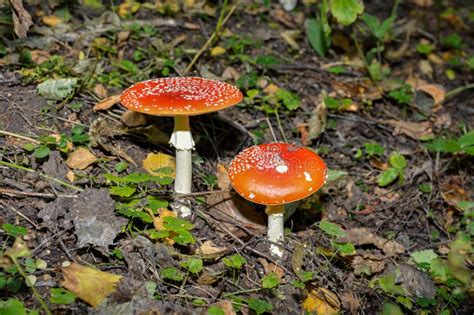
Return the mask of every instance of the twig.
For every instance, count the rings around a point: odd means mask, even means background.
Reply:
[[[38,174],[39,176],[44,178],[55,182],[66,187],[73,189],[77,191],[83,191],[83,189],[77,186],[68,183],[59,179],[50,176],[41,172],[36,171],[32,169],[11,163],[3,161],[0,161],[0,165],[4,165],[4,166],[12,168],[29,172]]]
[[[10,132],[2,130],[0,130],[0,134],[1,134],[17,138],[25,140],[36,144],[40,144],[41,142],[35,139],[25,136]]]
[[[9,208],[13,211],[18,215],[25,219],[27,221],[32,225],[33,225],[35,229],[39,229],[39,226],[30,219],[25,215],[21,212],[12,206],[0,200],[0,203],[4,206]]]
[[[235,2],[235,3],[231,8],[225,17],[224,18],[225,5],[223,6],[219,20],[218,20],[216,28],[212,35],[209,38],[204,45],[193,58],[189,65],[187,67],[184,72],[184,74],[187,74],[191,69],[199,58],[215,39],[218,38],[221,29],[226,23],[237,7],[240,4],[240,0],[239,0]]]
[[[447,99],[451,97],[453,97],[462,92],[468,89],[474,88],[474,83],[472,83],[464,86],[458,87],[452,90],[448,91],[445,95],[445,99]]]
[[[8,195],[10,196],[12,195],[30,197],[36,197],[48,199],[56,199],[57,197],[70,198],[77,198],[77,196],[75,195],[65,195],[59,194],[57,195],[49,193],[26,192],[15,190],[3,188],[0,188],[0,194]]]

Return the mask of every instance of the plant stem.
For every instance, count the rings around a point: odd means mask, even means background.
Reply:
[[[36,298],[47,315],[51,315],[51,312],[45,302],[32,284],[30,288],[32,289],[33,293]],[[21,266],[18,262],[16,258],[12,257],[10,257],[14,264],[17,268],[22,277],[26,280],[24,281],[28,281],[27,275]]]
[[[176,148],[176,174],[174,186],[175,192],[179,194],[189,194],[192,190],[192,151],[194,148],[194,143],[190,129],[189,122],[189,116],[175,116],[175,124],[173,133],[170,140],[170,144]],[[191,214],[189,206],[183,205],[178,208],[183,217],[189,216]]]
[[[466,90],[474,88],[474,83],[472,83],[464,86],[458,87],[449,91],[445,94],[445,99],[455,96],[460,93]]]
[[[273,206],[267,206],[265,211],[268,216],[268,230],[267,234],[268,236],[268,240],[275,243],[282,243],[284,240],[284,219],[285,205],[275,205]],[[270,244],[270,251],[271,255],[279,259],[283,257],[283,250],[281,246],[274,244]]]
[[[3,165],[12,168],[29,172],[36,173],[41,177],[45,178],[45,179],[53,181],[59,184],[77,191],[83,191],[83,189],[77,186],[68,183],[59,179],[55,178],[43,173],[36,171],[32,169],[11,163],[3,161],[0,161],[0,165]]]
[[[28,141],[35,144],[40,144],[41,142],[35,139],[25,136],[14,133],[8,132],[9,131],[0,130],[0,134],[1,134],[9,136],[18,138],[24,140]]]

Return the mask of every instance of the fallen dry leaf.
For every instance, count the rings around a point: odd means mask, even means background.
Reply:
[[[280,88],[275,84],[273,83],[269,83],[263,90],[263,92],[268,95],[272,95],[276,93]]]
[[[314,109],[311,113],[311,115],[308,121],[308,127],[309,125],[308,134],[308,140],[310,141],[317,138],[325,130],[327,123],[327,114],[326,107],[323,100],[324,98],[322,94],[317,97],[313,97],[311,98],[314,104],[316,105]]]
[[[66,161],[66,164],[69,168],[82,170],[93,164],[97,159],[97,157],[88,150],[82,147],[77,149],[71,153]]]
[[[354,294],[349,292],[345,292],[340,295],[341,297],[341,301],[344,308],[350,310],[350,313],[354,315],[359,313],[356,312],[360,307],[360,303],[358,299],[353,295]]]
[[[175,177],[175,159],[173,156],[162,153],[149,153],[142,163],[144,168],[150,175],[164,177]]]
[[[124,124],[129,127],[135,127],[142,126],[146,124],[146,115],[145,115],[141,113],[130,110],[127,110],[122,114],[121,119]]]
[[[393,135],[403,134],[413,139],[417,140],[425,138],[429,138],[433,136],[432,129],[432,123],[428,121],[418,122],[410,122],[392,119],[390,120],[384,120],[379,122],[389,125],[394,127]]]
[[[434,102],[434,107],[436,107],[432,110],[436,111],[440,109],[440,105],[441,105],[445,98],[446,93],[445,89],[441,85],[435,84],[423,84],[418,86],[417,85],[416,89],[425,93],[429,95],[433,98]]]
[[[339,300],[336,295],[332,292],[324,288],[311,288],[308,293],[307,298],[303,301],[302,308],[307,312],[319,314],[329,315],[333,315],[339,314],[340,306]]]
[[[66,175],[66,177],[71,183],[75,181],[76,178],[74,172],[70,170],[69,170]]]
[[[64,279],[59,284],[73,293],[78,297],[88,303],[94,308],[100,305],[110,294],[114,292],[119,282],[122,278],[122,276],[109,273],[88,267],[80,265],[76,263],[71,263],[69,266],[61,268]]]
[[[278,266],[271,262],[268,262],[266,259],[262,258],[258,258],[258,260],[263,267],[266,275],[267,275],[273,272],[275,273],[280,281],[282,280],[285,274],[285,271],[279,266]]]
[[[34,63],[39,64],[40,64],[46,61],[50,58],[50,55],[48,51],[42,50],[33,50],[29,53],[31,53],[31,59]]]
[[[386,255],[390,256],[394,256],[397,254],[401,254],[405,252],[403,245],[393,240],[388,240],[382,237],[376,235],[372,233],[366,228],[354,228],[352,229],[346,230],[347,236],[338,238],[338,242],[349,242],[355,245],[361,245],[372,244],[383,251]]]
[[[104,99],[95,105],[93,108],[94,111],[103,110],[109,109],[109,108],[118,103],[119,103],[120,99],[120,95],[119,94],[117,95],[113,95],[105,99]]]
[[[16,34],[19,38],[26,38],[29,27],[33,25],[32,19],[30,14],[26,10],[23,6],[23,0],[10,0],[11,5],[13,10],[12,11],[12,17],[14,26],[14,30]]]
[[[300,48],[296,40],[301,34],[301,31],[299,30],[285,30],[280,33],[281,36],[284,40],[292,49],[297,50]]]
[[[218,259],[230,251],[230,249],[228,248],[223,247],[219,247],[214,244],[212,240],[208,240],[204,242],[203,242],[201,246],[196,250],[195,254],[200,256],[204,259]]]
[[[59,24],[63,22],[58,16],[54,15],[47,15],[42,17],[42,21],[44,24],[53,28],[57,26]]]
[[[94,92],[98,97],[102,99],[107,97],[107,90],[103,84],[96,84],[94,88]]]
[[[148,213],[152,219],[153,221],[153,225],[157,231],[160,231],[164,229],[164,218],[169,217],[175,217],[178,215],[174,212],[164,208],[160,209],[158,209],[158,216],[155,216],[151,209],[147,208],[145,208]],[[178,235],[174,231],[170,231],[168,237],[164,238],[165,242],[170,245],[172,245],[176,242],[172,238]]]
[[[456,183],[455,184],[456,178],[450,178],[441,184],[441,194],[444,200],[451,206],[455,208],[459,211],[463,210],[458,206],[459,202],[463,201],[470,200],[469,192],[464,189]]]
[[[240,77],[240,74],[234,67],[230,66],[226,68],[221,75],[223,79],[227,80],[231,79],[235,81]]]
[[[226,166],[222,163],[218,162],[220,163],[217,163],[217,170],[216,174],[217,180],[217,186],[222,190],[230,190],[231,186],[231,182],[228,173]]]
[[[383,255],[379,255],[373,254],[369,251],[365,251],[360,253],[359,252],[355,255],[351,257],[351,265],[354,270],[354,275],[370,274],[377,273],[383,271],[385,267],[385,261],[387,257]]]

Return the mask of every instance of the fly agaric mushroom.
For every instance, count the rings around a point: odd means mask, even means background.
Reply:
[[[239,89],[231,85],[221,81],[196,77],[175,77],[154,79],[137,83],[125,90],[120,97],[121,103],[130,110],[156,116],[173,116],[175,121],[174,130],[169,143],[176,148],[176,174],[174,186],[175,192],[181,194],[191,193],[192,181],[192,162],[191,153],[194,148],[194,143],[189,124],[189,116],[214,112],[234,105],[240,102],[243,97]],[[190,208],[182,209],[182,215],[187,217],[190,213]]]
[[[228,172],[231,182],[235,190],[244,198],[255,203],[265,205],[268,218],[268,239],[275,243],[284,241],[284,218],[285,204],[302,199],[314,193],[325,183],[327,175],[327,168],[323,160],[314,152],[306,148],[297,145],[282,143],[271,143],[253,146],[239,153],[229,165]],[[270,248],[272,255],[281,258],[284,251],[277,245],[271,243]]]

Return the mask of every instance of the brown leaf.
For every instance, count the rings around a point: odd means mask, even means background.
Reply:
[[[444,101],[446,92],[444,88],[440,85],[436,84],[423,84],[418,86],[417,85],[416,89],[422,91],[427,94],[431,96],[433,98],[435,107],[439,107],[442,103]]]
[[[104,99],[95,105],[93,108],[94,111],[100,110],[104,110],[108,109],[114,105],[120,102],[120,95],[113,95],[109,97],[105,99]]]
[[[281,281],[283,278],[285,274],[285,271],[279,266],[278,266],[271,262],[267,262],[267,260],[263,258],[258,258],[258,260],[263,267],[266,275],[267,275],[273,272],[277,275],[277,278]]]
[[[432,126],[431,122],[427,121],[421,122],[410,122],[392,119],[390,120],[379,121],[384,124],[387,124],[395,128],[393,132],[394,135],[403,134],[413,139],[417,140],[425,138],[428,138],[433,136],[432,130]]]
[[[355,228],[346,230],[347,236],[338,238],[338,242],[349,242],[355,245],[361,245],[372,244],[383,251],[386,255],[390,256],[394,256],[397,254],[402,254],[405,250],[403,246],[399,243],[393,240],[388,240],[372,233],[366,228]]]
[[[421,7],[431,7],[433,4],[433,0],[409,0],[413,3]]]
[[[441,184],[441,194],[444,200],[451,206],[455,208],[459,211],[463,211],[457,204],[462,201],[470,200],[469,192],[464,189],[455,182],[456,178],[450,178]]]
[[[263,92],[268,95],[272,95],[276,93],[276,92],[281,89],[275,84],[273,83],[269,83],[263,90]]]
[[[92,164],[97,160],[97,157],[85,148],[81,148],[83,147],[77,149],[69,155],[68,159],[66,160],[66,164],[69,168],[82,170],[85,169]]]
[[[94,88],[94,92],[98,97],[102,99],[107,97],[107,90],[103,84],[96,84]]]
[[[336,294],[324,288],[311,288],[308,293],[308,297],[304,301],[302,306],[305,311],[312,313],[330,315],[334,315],[339,314],[340,304],[339,300]]]
[[[46,61],[50,58],[50,55],[48,51],[42,50],[33,50],[29,53],[31,53],[31,58],[34,63],[39,64],[40,64]]]
[[[130,110],[128,110],[122,114],[121,119],[123,123],[129,127],[135,127],[142,126],[146,124],[146,115],[141,113]]]
[[[223,79],[227,80],[231,79],[235,81],[240,77],[240,74],[234,67],[230,66],[223,71],[222,75],[221,75]]]
[[[365,274],[371,274],[380,272],[384,270],[385,266],[385,261],[387,258],[383,255],[377,255],[373,254],[368,251],[364,251],[366,252],[358,253],[351,258],[351,265],[354,270],[354,274],[358,275]]]
[[[118,283],[122,278],[122,276],[109,273],[77,264],[72,262],[69,266],[61,268],[64,279],[59,284],[64,287],[89,304],[94,308],[100,305],[109,295],[115,291]]]
[[[230,251],[230,249],[228,248],[223,247],[219,247],[214,244],[212,240],[207,240],[196,250],[195,254],[200,256],[204,259],[218,259]]]
[[[231,182],[228,174],[226,166],[222,163],[219,162],[217,165],[217,170],[216,174],[217,180],[217,186],[222,190],[230,190],[231,186]]]
[[[316,139],[320,134],[324,132],[327,124],[327,114],[326,107],[323,100],[323,95],[321,94],[317,97],[313,97],[311,98],[314,104],[316,105],[314,109],[311,113],[311,115],[308,121],[309,128],[308,133],[308,139],[311,140]]]
[[[32,19],[30,14],[26,10],[23,6],[23,0],[10,0],[13,9],[12,12],[12,17],[15,31],[16,35],[20,38],[26,38],[29,27],[33,25]]]
[[[54,15],[47,15],[42,17],[42,21],[44,24],[53,28],[57,26],[59,24],[63,22],[58,16]]]
[[[355,315],[360,307],[360,303],[359,301],[352,293],[348,292],[345,292],[341,294],[341,301],[343,305],[344,309],[346,309],[350,310],[351,314]]]

